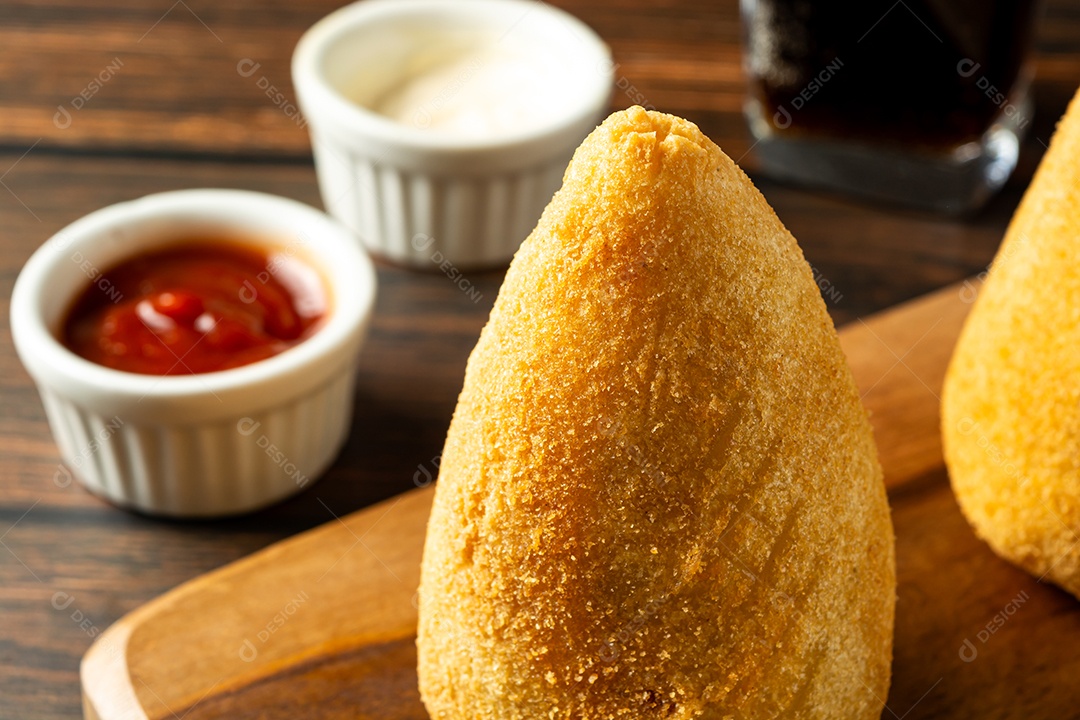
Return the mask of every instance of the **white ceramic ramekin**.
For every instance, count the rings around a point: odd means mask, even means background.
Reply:
[[[206,189],[163,193],[97,210],[61,230],[36,251],[18,276],[11,302],[11,328],[18,355],[37,384],[63,462],[87,488],[117,504],[153,514],[190,517],[234,514],[259,508],[300,491],[326,469],[341,448],[350,426],[357,357],[372,312],[376,283],[371,263],[346,228],[313,208],[293,200],[247,191]],[[324,278],[331,301],[328,317],[312,336],[278,355],[246,366],[212,373],[163,377],[117,371],[85,360],[62,346],[57,334],[73,299],[89,285],[108,284],[100,273],[130,256],[183,239],[224,237],[277,249],[313,266]]]
[[[308,122],[323,201],[329,211],[357,233],[370,252],[402,264],[424,268],[447,261],[461,268],[493,266],[507,262],[533,227],[558,187],[574,150],[603,117],[610,96],[614,69],[608,48],[592,30],[571,15],[536,0],[362,0],[328,15],[305,34],[293,54],[292,73],[300,105]],[[365,107],[361,95],[372,101],[403,80],[419,54],[432,52],[432,46],[444,34],[469,32],[519,48],[538,48],[551,70],[559,102],[543,124],[478,140],[464,139],[392,120]]]

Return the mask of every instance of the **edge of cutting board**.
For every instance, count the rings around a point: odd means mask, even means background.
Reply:
[[[423,541],[433,488],[421,488],[307,531],[182,585],[123,617],[98,638],[82,660],[81,673],[85,716],[92,720],[133,720],[284,717],[319,706],[320,717],[394,718],[401,720],[426,718],[415,687],[415,598]],[[947,362],[973,297],[970,284],[951,286],[842,328],[841,341],[874,426],[887,483],[891,494],[942,466],[937,401]]]

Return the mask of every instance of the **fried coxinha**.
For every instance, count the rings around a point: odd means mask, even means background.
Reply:
[[[420,690],[430,715],[435,719],[878,718],[888,694],[895,596],[894,542],[885,492],[869,423],[812,274],[794,239],[740,169],[690,122],[634,107],[611,116],[578,148],[560,189],[513,261],[487,324],[472,355],[446,442],[423,560],[418,646]]]
[[[1061,121],[1038,169],[1013,218],[954,351],[944,386],[942,413],[943,444],[950,477],[959,505],[979,536],[1000,556],[1080,597],[1080,367],[1080,91]]]

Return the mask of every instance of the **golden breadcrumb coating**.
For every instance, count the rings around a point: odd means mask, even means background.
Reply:
[[[978,535],[1003,557],[1039,576],[1044,576],[1080,598],[1080,420],[1080,92],[1061,121],[1049,149],[1014,216],[954,352],[946,378],[943,399],[942,424],[945,456],[957,500]]]
[[[869,424],[821,297],[796,242],[740,169],[690,122],[636,107],[610,116],[578,149],[557,194],[515,257],[472,358],[446,442],[423,560],[418,647],[421,697],[435,720],[726,718],[878,718],[888,691],[895,596],[893,536],[884,488]]]

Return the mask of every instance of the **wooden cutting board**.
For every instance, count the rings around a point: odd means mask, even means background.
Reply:
[[[420,557],[432,490],[424,487],[307,532],[181,586],[121,619],[99,638],[84,657],[81,675],[87,719],[345,718],[415,720],[427,718],[416,689],[414,634]],[[951,287],[843,328],[840,337],[873,422],[891,502],[897,540],[898,599],[892,688],[883,718],[1062,718],[1080,715],[1080,646],[1080,603],[1003,562],[974,536],[953,499],[943,467],[939,434],[939,396],[946,363],[974,295],[973,284]]]

